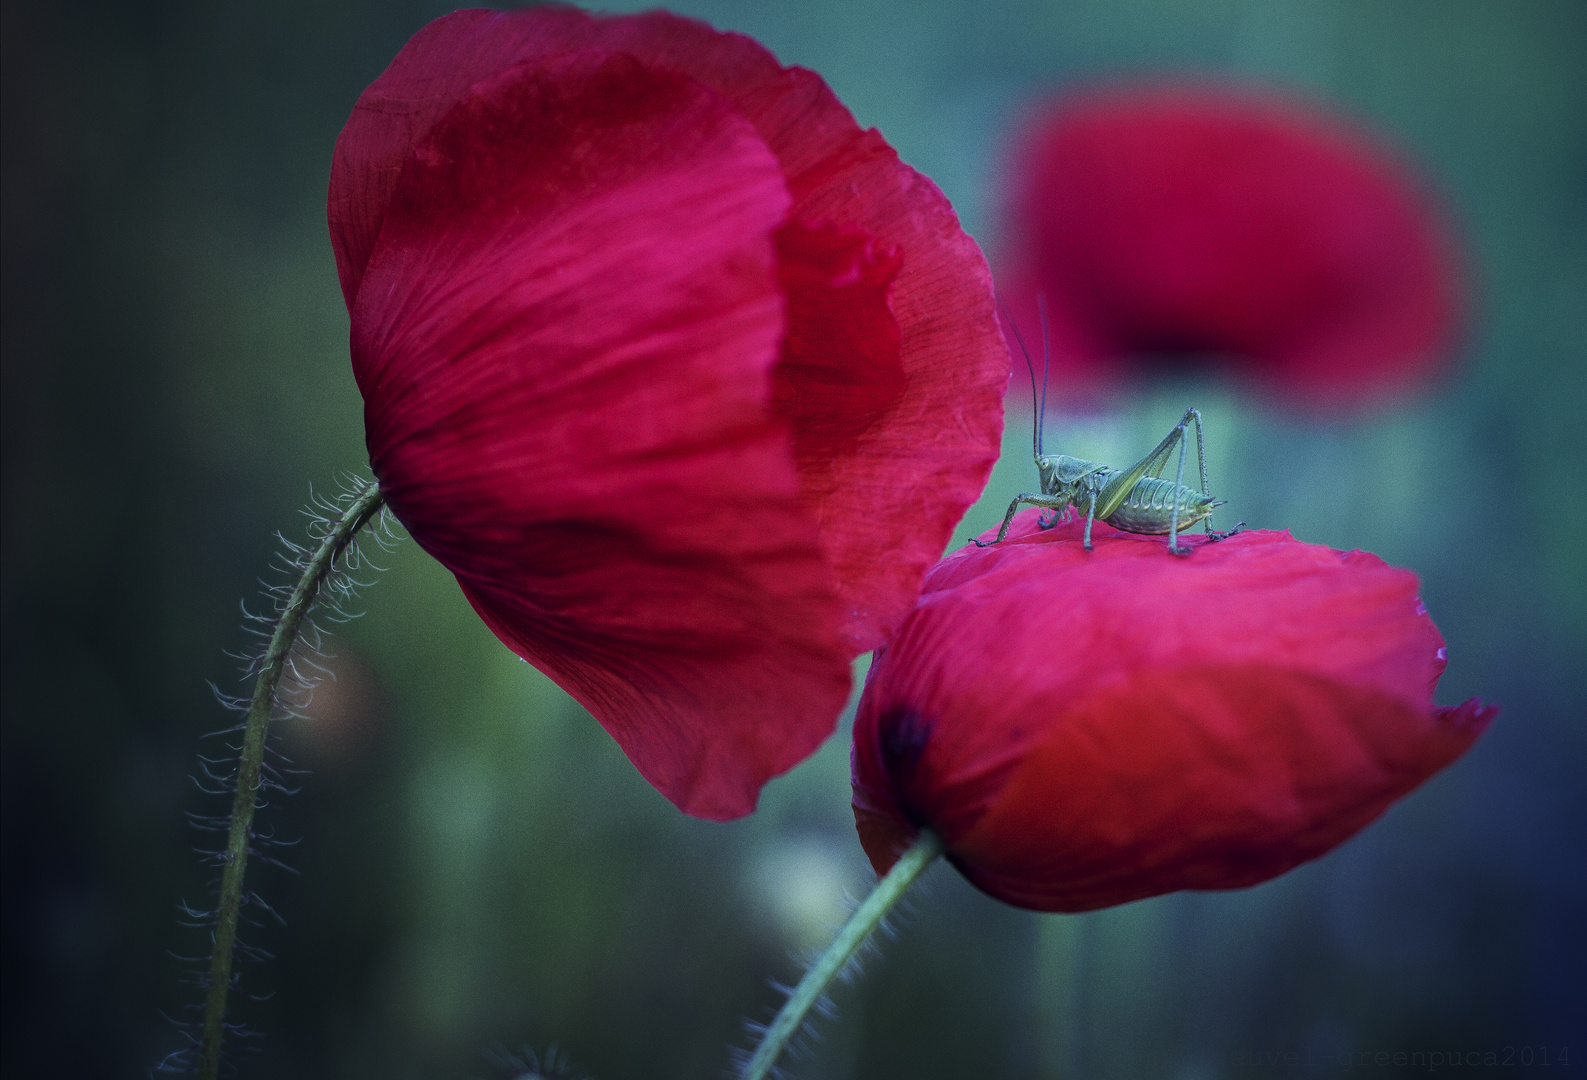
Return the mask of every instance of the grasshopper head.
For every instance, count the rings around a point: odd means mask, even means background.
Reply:
[[[1084,479],[1105,469],[1105,465],[1066,455],[1037,455],[1036,462],[1041,484],[1041,492],[1046,495],[1075,498],[1079,495]]]

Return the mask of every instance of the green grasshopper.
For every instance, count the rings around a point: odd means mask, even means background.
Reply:
[[[1033,454],[1041,485],[1041,493],[1021,493],[1011,502],[995,541],[971,541],[982,548],[1003,541],[1014,515],[1023,503],[1053,510],[1037,522],[1042,529],[1051,529],[1069,507],[1085,508],[1084,549],[1093,550],[1091,537],[1094,520],[1100,519],[1119,530],[1146,535],[1169,535],[1168,552],[1184,557],[1195,549],[1178,544],[1179,532],[1201,521],[1213,543],[1239,531],[1244,522],[1225,534],[1212,531],[1209,514],[1226,500],[1215,500],[1208,491],[1201,417],[1198,409],[1189,408],[1179,422],[1151,452],[1125,470],[1066,455],[1044,455],[1043,440],[1049,358],[1044,304],[1042,314],[1044,366],[1041,394],[1037,401],[1033,362],[1015,323],[1007,318],[1026,360],[1033,393]],[[1194,424],[1200,474],[1200,491],[1183,486],[1187,426]],[[1169,482],[1161,476],[1176,446],[1179,454],[1175,481]]]

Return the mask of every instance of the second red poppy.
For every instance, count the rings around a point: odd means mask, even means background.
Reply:
[[[888,869],[922,826],[942,834],[950,858],[985,892],[1040,911],[1084,911],[1182,889],[1227,889],[1257,884],[1332,849],[1471,746],[1497,711],[1474,700],[1453,708],[1436,708],[1430,697],[1447,660],[1443,641],[1417,596],[1416,577],[1364,552],[1341,552],[1269,531],[1245,532],[1217,544],[1192,536],[1193,556],[1170,558],[1163,542],[1098,526],[1094,552],[1082,550],[1077,519],[1043,532],[1027,510],[1001,545],[955,552],[932,571],[915,612],[874,662],[853,730],[854,806],[860,837],[878,873]]]
[[[997,273],[1000,293],[1022,325],[1036,326],[1036,294],[1048,299],[1054,379],[1073,388],[1103,386],[1142,366],[1221,365],[1298,404],[1327,407],[1357,403],[1423,383],[1450,362],[1462,293],[1445,227],[1423,187],[1382,143],[1318,108],[1251,89],[1169,86],[1104,89],[1075,95],[1038,112],[1024,132],[1008,176]]]

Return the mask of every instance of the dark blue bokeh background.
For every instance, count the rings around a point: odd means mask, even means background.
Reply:
[[[1587,1068],[1587,736],[1581,699],[1587,643],[1587,423],[1587,7],[1572,1],[1140,0],[738,3],[680,5],[824,74],[842,98],[950,195],[972,234],[992,246],[1005,141],[1034,97],[1094,79],[1195,73],[1250,80],[1313,96],[1396,144],[1445,206],[1469,267],[1470,328],[1449,377],[1420,396],[1344,417],[1299,416],[1228,383],[1194,378],[1132,387],[1102,415],[1053,419],[1048,441],[1108,461],[1155,442],[1188,402],[1204,407],[1216,488],[1243,519],[1415,568],[1452,653],[1440,701],[1483,695],[1506,710],[1475,750],[1340,850],[1273,883],[1240,893],[1177,895],[1082,917],[1037,916],[989,901],[939,866],[793,1076],[848,1077],[1228,1078],[1409,1073],[1376,1052],[1511,1053],[1510,1067],[1465,1066],[1461,1075],[1556,1076]],[[139,1077],[178,1041],[164,1019],[194,998],[172,953],[199,952],[203,935],[178,926],[176,902],[206,895],[183,811],[211,809],[189,780],[203,736],[226,722],[204,680],[234,689],[238,611],[309,492],[366,460],[323,204],[332,144],[357,94],[440,6],[409,3],[6,3],[3,7],[3,711],[4,1016],[0,1060],[8,1076]],[[725,826],[684,819],[642,782],[598,726],[479,626],[447,575],[409,543],[390,554],[363,618],[333,643],[338,679],[282,737],[314,774],[271,819],[299,873],[259,872],[256,883],[289,923],[257,934],[279,957],[245,976],[269,1000],[238,1007],[266,1035],[241,1077],[495,1077],[487,1049],[558,1046],[581,1069],[603,1079],[720,1076],[744,1018],[764,1019],[796,963],[871,880],[847,812],[847,750],[841,732],[814,760],[770,786],[755,818]],[[1013,415],[1005,459],[962,531],[983,529],[1030,479],[1023,415]],[[1568,1068],[1538,1064],[1568,1047]]]

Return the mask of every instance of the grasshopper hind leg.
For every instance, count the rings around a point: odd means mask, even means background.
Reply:
[[[1178,546],[1180,498],[1179,493],[1183,488],[1183,478],[1186,456],[1185,422],[1183,418],[1176,429],[1178,436],[1178,457],[1173,502],[1171,513],[1168,549],[1172,555],[1189,556],[1194,549]],[[1186,417],[1195,416],[1197,436],[1198,454],[1201,449],[1201,425],[1199,412],[1193,409],[1187,411]],[[1201,463],[1202,494],[1207,494],[1204,458]]]

